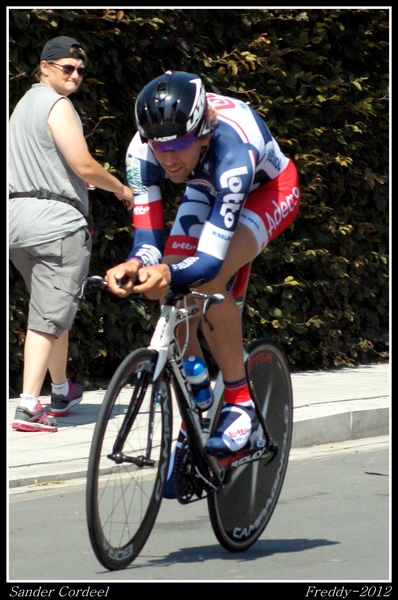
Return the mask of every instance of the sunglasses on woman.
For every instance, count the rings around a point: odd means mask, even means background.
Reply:
[[[87,73],[87,69],[83,67],[77,67],[68,64],[64,65],[59,64],[49,60],[49,64],[53,65],[62,69],[64,75],[69,75],[73,74],[75,69],[80,77],[84,77]]]

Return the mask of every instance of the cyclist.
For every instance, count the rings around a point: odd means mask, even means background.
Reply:
[[[241,319],[236,303],[227,292],[228,282],[241,266],[253,260],[277,236],[292,223],[299,209],[300,195],[297,171],[293,163],[282,151],[265,123],[249,105],[237,99],[206,92],[202,81],[196,74],[168,71],[146,85],[138,96],[135,107],[135,115],[138,130],[127,149],[126,164],[128,182],[134,194],[133,225],[135,234],[132,248],[127,261],[108,270],[105,277],[112,292],[121,297],[134,292],[144,293],[149,299],[161,299],[170,284],[189,286],[205,293],[222,293],[225,297],[225,302],[211,307],[209,314],[213,330],[203,321],[201,327],[210,349],[221,371],[225,385],[225,402],[216,429],[205,444],[210,452],[234,452],[248,445],[251,432],[257,425],[254,407],[246,378],[242,352],[243,341]],[[163,212],[160,182],[167,179],[176,184],[187,184],[163,252]],[[191,335],[186,355],[201,354],[198,338]]]

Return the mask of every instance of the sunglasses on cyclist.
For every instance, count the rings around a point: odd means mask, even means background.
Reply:
[[[87,69],[84,67],[77,67],[68,64],[64,65],[59,64],[52,61],[48,61],[49,63],[50,64],[62,69],[64,75],[69,75],[73,74],[75,69],[80,77],[84,77],[87,73]]]
[[[184,136],[170,140],[164,141],[158,141],[148,140],[148,144],[153,151],[159,153],[169,151],[173,151],[178,152],[186,150],[191,147],[198,138],[196,136],[196,129],[189,133]]]

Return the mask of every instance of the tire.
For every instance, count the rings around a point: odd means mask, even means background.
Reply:
[[[284,356],[274,343],[258,339],[247,348],[248,354],[247,372],[273,444],[278,450],[274,459],[272,453],[265,453],[260,460],[253,461],[232,468],[230,481],[218,492],[208,496],[208,505],[210,518],[214,533],[222,546],[232,552],[243,551],[253,545],[263,532],[273,513],[281,491],[286,472],[291,444],[293,421],[293,400],[290,373]]]
[[[153,374],[157,357],[157,351],[141,349],[133,352],[124,359],[113,376],[103,401],[95,428],[89,457],[86,496],[86,508],[89,537],[96,556],[100,563],[109,570],[123,569],[135,559],[145,544],[153,527],[162,501],[169,461],[172,432],[172,407],[169,383],[162,378],[153,386]],[[120,460],[122,453],[130,462]],[[119,453],[110,458],[115,451]]]

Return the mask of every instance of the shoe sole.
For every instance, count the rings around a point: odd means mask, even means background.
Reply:
[[[74,400],[69,403],[67,409],[55,409],[51,408],[49,412],[50,417],[51,416],[62,417],[68,416],[70,412],[71,408],[75,407],[76,406],[82,401],[82,396],[78,399]]]
[[[173,449],[171,454],[169,468],[170,469],[172,463],[172,469],[170,473],[167,478],[163,496],[164,499],[173,500],[177,498],[174,487],[174,476],[176,453],[181,447],[185,438],[185,434],[180,440],[181,433],[177,440],[176,445]]]
[[[18,431],[33,432],[48,432],[50,433],[58,431],[58,428],[53,426],[48,426],[41,424],[30,423],[21,421],[23,422],[15,422],[11,425],[13,429]]]

